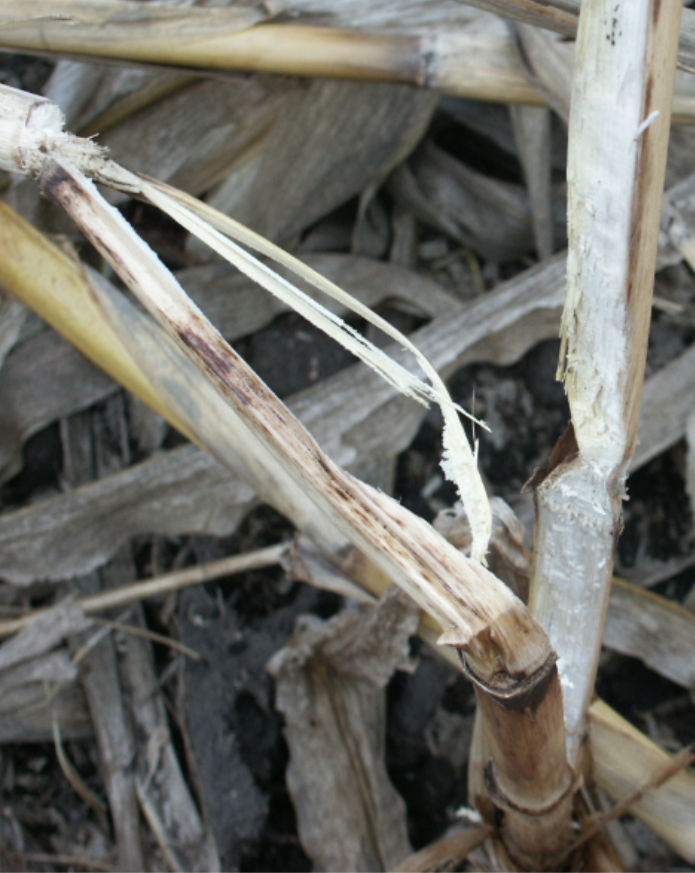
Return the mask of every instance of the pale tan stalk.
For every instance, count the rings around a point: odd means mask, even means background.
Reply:
[[[138,38],[134,38],[132,23],[122,17],[123,0],[107,0],[98,4],[62,3],[60,15],[55,16],[55,5],[48,0],[37,0],[30,9],[11,0],[0,0],[0,45],[14,49],[197,69],[241,70],[373,81],[399,82],[447,90],[451,88],[461,95],[535,103],[542,99],[528,84],[504,24],[489,15],[480,25],[474,20],[473,25],[418,34],[398,32],[372,32],[340,27],[269,23],[254,27],[231,8],[176,8],[175,15],[170,8],[143,3],[127,3],[137,14]]]
[[[585,716],[592,696],[613,569],[613,553],[620,522],[626,472],[634,446],[642,392],[679,26],[680,5],[647,0],[617,5],[608,17],[603,0],[585,0],[580,18],[568,157],[569,205],[568,290],[562,325],[564,378],[574,427],[558,446],[550,470],[537,489],[536,563],[529,606],[548,632],[560,656],[570,763],[575,763],[586,729]]]
[[[402,82],[480,100],[543,105],[544,97],[529,80],[505,22],[471,9],[469,19],[453,27],[445,17],[433,16],[418,30],[417,19],[398,29],[391,21],[383,30],[371,31],[372,19],[368,17],[361,31],[359,10],[351,17],[351,4],[341,4],[330,14],[328,26],[265,22],[268,13],[261,7],[173,7],[121,0],[61,3],[58,15],[53,0],[32,0],[31,5],[17,0],[0,0],[0,45],[17,50],[144,63],[199,70],[242,70],[374,81]],[[516,19],[563,33],[571,33],[575,16],[549,5],[518,0],[482,0],[476,4]],[[673,119],[691,123],[695,118],[695,81],[688,77],[678,79]],[[686,10],[686,24],[681,55],[685,65],[692,68],[695,54],[695,10]],[[306,13],[314,18],[318,11],[307,4]]]
[[[639,796],[631,800],[629,811],[640,818],[690,864],[695,864],[695,774],[692,769],[681,770],[659,787],[650,784],[656,774],[663,773],[673,759],[669,755],[602,701],[594,701],[590,711],[590,724],[592,743],[593,778],[615,803],[619,803],[632,794],[642,785],[648,786]]]

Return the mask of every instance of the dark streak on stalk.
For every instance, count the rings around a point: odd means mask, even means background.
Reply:
[[[653,71],[649,73],[645,87],[644,110],[644,117],[646,118],[652,110],[652,101],[654,85],[654,76]]]
[[[388,534],[388,527],[377,520],[373,515],[363,508],[359,501],[349,488],[342,484],[340,480],[341,469],[333,465],[311,440],[314,448],[313,459],[325,476],[325,480],[332,493],[344,507],[349,507],[350,514],[359,519],[365,530],[379,528],[384,532]]]
[[[172,328],[184,345],[191,349],[216,380],[225,393],[231,392],[246,406],[252,408],[263,406],[266,412],[272,414],[279,425],[286,428],[288,422],[277,402],[271,402],[277,399],[263,382],[252,372],[234,350],[207,320],[194,313],[190,314],[188,322],[182,325],[175,322],[170,322]],[[256,426],[269,432],[268,424],[256,420]],[[209,339],[204,335],[212,333]],[[258,401],[254,405],[254,396]]]
[[[660,14],[662,5],[661,0],[653,0],[652,9],[652,25],[656,27]]]
[[[251,398],[230,378],[232,369],[226,357],[215,350],[191,328],[181,328],[176,331],[182,342],[194,351],[208,370],[221,380],[225,388],[232,391],[245,406],[251,405]]]
[[[39,177],[39,182],[42,192],[50,199],[63,208],[82,230],[85,235],[119,274],[129,286],[137,285],[137,278],[129,268],[118,252],[101,237],[97,235],[87,222],[78,220],[75,216],[72,205],[86,202],[89,206],[89,198],[79,181],[69,174],[60,164],[53,160],[48,160],[45,165]]]
[[[391,524],[402,530],[406,527],[403,520],[387,513],[388,523],[382,522],[362,506],[359,497],[339,481],[339,473],[319,449],[314,455],[315,461],[325,474],[332,493],[343,503],[350,507],[350,513],[361,521],[365,530],[384,533],[393,544],[393,534]],[[422,576],[429,584],[437,586],[448,592],[454,602],[458,603],[469,616],[473,616],[482,624],[489,622],[489,617],[484,616],[476,606],[456,592],[446,580],[441,578],[432,578],[432,574],[427,565],[428,560],[435,565],[442,564],[442,557],[428,542],[418,542],[418,548],[410,551],[410,555],[417,563],[418,569]]]
[[[66,195],[62,192],[57,191],[58,188],[65,185],[71,190],[79,190],[71,176],[59,165],[53,162],[51,162],[42,172],[39,181],[42,192],[53,199],[58,200]]]
[[[635,291],[635,279],[641,279],[636,275],[635,264],[640,260],[643,231],[643,203],[651,184],[651,173],[653,161],[650,154],[652,147],[649,127],[640,136],[639,151],[636,168],[637,172],[636,188],[632,214],[632,223],[630,241],[630,260],[626,293],[626,303],[629,310]],[[647,118],[653,110],[654,86],[654,72],[650,71],[645,84],[643,107],[643,118]]]
[[[478,619],[482,624],[489,624],[490,620],[490,616],[485,616],[472,604],[470,600],[466,599],[459,593],[453,590],[451,585],[445,581],[442,581],[442,586],[451,596],[454,601]]]

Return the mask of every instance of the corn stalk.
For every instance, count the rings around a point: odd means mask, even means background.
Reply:
[[[627,469],[634,448],[643,383],[678,41],[681,5],[642,0],[624,4],[585,0],[581,10],[570,123],[568,289],[562,324],[561,370],[571,409],[571,427],[557,446],[549,468],[537,488],[536,565],[530,593],[530,609],[547,630],[560,656],[570,763],[576,762],[586,731],[585,716],[592,696],[612,576],[615,544],[620,527]]]
[[[450,6],[438,13],[434,3],[415,4],[413,8],[377,10],[363,22],[364,10],[345,0],[323,15],[321,26],[314,24],[318,11],[306,0],[291,5],[298,18],[293,23],[277,23],[262,4],[225,7],[187,7],[123,0],[72,0],[57,7],[53,0],[0,0],[0,45],[9,49],[188,69],[196,71],[249,71],[358,80],[408,83],[458,96],[509,103],[544,105],[545,97],[529,80],[512,35],[503,21],[469,8],[463,3],[453,22]],[[568,36],[576,31],[576,5],[525,0],[477,0],[472,5]],[[691,124],[695,115],[695,82],[689,77],[679,78],[674,116]],[[695,68],[695,10],[687,10],[679,60],[687,70]],[[313,22],[305,24],[302,12]]]

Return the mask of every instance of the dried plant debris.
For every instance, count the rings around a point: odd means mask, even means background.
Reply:
[[[51,724],[57,717],[65,726],[65,733],[71,737],[90,735],[91,728],[80,691],[74,686],[78,673],[77,666],[61,642],[91,625],[80,607],[69,603],[63,603],[46,612],[34,623],[0,646],[0,687],[2,694],[2,704],[0,716],[0,736],[3,742],[47,740],[51,735]]]
[[[179,758],[169,725],[164,697],[159,689],[159,683],[150,642],[132,635],[124,648],[120,664],[120,673],[134,734],[137,740],[135,750],[136,790],[141,810],[155,837],[159,848],[171,868],[178,870],[205,871],[220,869],[218,852],[212,833],[201,818],[194,793],[186,781],[184,768]]]
[[[290,240],[318,219],[370,186],[378,186],[394,166],[402,161],[417,143],[429,123],[436,105],[436,96],[401,86],[380,85],[366,91],[360,84],[317,80],[299,89],[282,102],[281,112],[272,112],[272,125],[266,133],[267,140],[261,150],[256,146],[256,159],[239,165],[209,198],[210,203],[271,239]],[[277,205],[271,211],[265,207],[273,199]],[[200,253],[199,243],[192,248]]]
[[[346,611],[327,622],[308,617],[299,620],[290,643],[273,656],[268,668],[277,682],[276,703],[285,718],[285,732],[290,752],[287,780],[297,815],[299,832],[303,846],[317,868],[328,870],[389,870],[409,853],[404,803],[389,781],[384,767],[385,715],[384,688],[395,669],[412,669],[409,652],[409,637],[417,631],[418,612],[394,591],[374,609]]]
[[[115,617],[134,632],[91,626],[78,606],[58,599],[84,594],[85,576],[110,590],[188,563],[276,543],[292,534],[246,485],[140,402],[124,398],[117,384],[0,289],[0,565],[2,616],[34,607],[50,610],[0,649],[0,777],[4,793],[0,821],[1,864],[11,869],[453,869],[488,831],[475,827],[445,833],[467,800],[465,780],[473,718],[472,691],[446,664],[423,655],[416,673],[406,675],[415,615],[397,601],[356,610],[354,600],[375,601],[350,575],[350,553],[323,551],[306,539],[284,554],[287,575],[268,569],[162,596]],[[369,83],[232,71],[209,77],[196,70],[59,60],[44,88],[81,136],[97,135],[118,162],[181,187],[287,245],[307,264],[395,323],[428,355],[460,403],[485,419],[493,433],[477,432],[485,484],[515,509],[494,498],[489,566],[524,599],[528,591],[533,510],[520,485],[546,460],[569,415],[554,374],[565,279],[564,244],[566,130],[578,4],[481,0],[474,5],[511,15],[515,25],[455,0],[391,6],[299,0],[291,5],[242,5],[244,27],[286,11],[266,26],[273,58],[289,26],[366,28],[396,82]],[[691,740],[693,670],[692,522],[686,506],[693,493],[693,263],[693,132],[681,125],[672,128],[647,379],[619,558],[630,583],[614,580],[605,629],[600,692],[670,752]],[[122,193],[107,194],[156,246],[195,302],[308,427],[328,456],[430,518],[460,548],[470,547],[464,515],[438,469],[439,421],[322,339],[276,298],[263,294],[187,235]],[[594,759],[585,781],[627,869],[680,869],[671,849],[692,864],[692,770],[680,770],[659,787],[653,781],[677,765],[597,701],[590,712]],[[12,181],[5,198],[43,231],[67,233],[83,260],[74,269],[116,299],[118,281],[28,181]],[[1,81],[33,90],[50,72],[44,61],[9,57]],[[129,299],[118,310],[145,358],[162,353]],[[616,829],[606,820],[627,796],[664,842],[627,820]],[[676,120],[692,118],[693,76],[678,73]],[[86,455],[82,412],[110,419]],[[693,11],[685,9],[680,62],[691,68]],[[183,643],[198,659],[136,635],[153,631]],[[365,324],[334,300],[326,307],[359,331]],[[478,847],[468,862],[483,870],[491,857]],[[446,95],[412,87],[413,73]],[[595,851],[596,869],[618,862]],[[162,382],[173,367],[160,356]]]

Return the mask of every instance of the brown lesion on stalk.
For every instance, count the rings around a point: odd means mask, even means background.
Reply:
[[[210,327],[202,318],[194,313],[188,313],[188,322],[181,324],[171,321],[171,326],[182,344],[189,349],[204,368],[215,380],[226,396],[235,396],[250,412],[255,409],[263,411],[263,416],[256,416],[258,426],[270,434],[270,428],[266,419],[268,415],[272,416],[280,426],[286,427],[288,422],[280,404],[272,401],[276,400],[275,396],[267,386],[250,370],[237,353],[215,329]]]
[[[73,196],[78,192],[77,186],[71,176],[65,171],[63,167],[53,161],[46,161],[38,179],[41,190],[44,194],[58,200],[60,202]],[[58,191],[62,187],[66,187],[68,191]]]
[[[45,161],[38,177],[40,188],[43,194],[63,208],[73,219],[75,212],[79,212],[79,206],[88,199],[88,194],[74,177],[57,161],[49,157]],[[88,223],[82,222],[79,226],[94,246],[100,250],[126,283],[137,283],[137,279],[129,265],[107,240],[97,236],[96,232]]]
[[[252,403],[251,397],[242,390],[230,377],[232,368],[229,363],[228,354],[221,354],[212,349],[210,345],[194,331],[188,328],[179,328],[177,333],[183,345],[191,349],[209,372],[215,376],[223,383],[226,390],[233,392],[245,407]]]
[[[554,447],[549,460],[547,464],[536,469],[530,478],[523,486],[522,493],[537,489],[549,475],[558,468],[574,461],[580,455],[573,424],[570,422]]]

